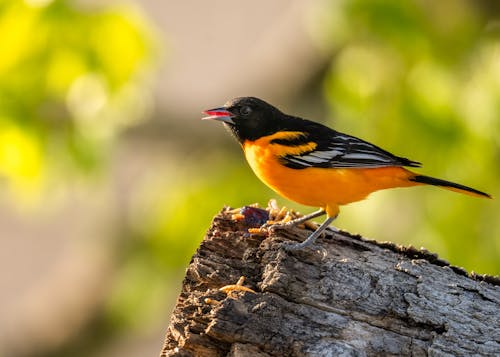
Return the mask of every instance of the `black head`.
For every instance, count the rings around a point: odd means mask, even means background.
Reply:
[[[273,106],[260,99],[253,97],[239,97],[229,101],[222,107],[204,111],[204,113],[210,115],[202,119],[209,119],[221,121],[228,126],[240,142],[247,140],[255,140],[263,136],[274,133],[283,128],[285,115]]]

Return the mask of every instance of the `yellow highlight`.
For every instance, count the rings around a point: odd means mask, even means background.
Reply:
[[[32,43],[33,32],[37,20],[37,10],[29,8],[20,3],[16,4],[6,5],[5,13],[0,18],[0,32],[2,35],[2,39],[0,42],[0,52],[3,56],[0,56],[0,74],[8,73],[10,69],[14,67],[26,57],[28,57],[33,50],[34,45],[26,46],[26,43]]]
[[[48,63],[46,75],[47,79],[47,86],[51,93],[53,93],[60,97],[64,98],[64,97],[71,86],[77,78],[84,75],[89,72],[88,64],[86,64],[84,58],[75,51],[70,50],[66,48],[58,48],[53,51],[51,61]]]
[[[123,85],[126,81],[130,80],[132,75],[137,72],[140,66],[145,64],[140,61],[147,56],[150,44],[144,40],[142,32],[147,30],[141,23],[140,19],[132,13],[122,9],[122,13],[115,13],[111,12],[100,15],[102,19],[90,34],[90,40],[96,52],[96,54],[108,77],[110,86],[113,87]],[[119,59],[117,62],[117,54],[119,54]],[[108,40],[103,42],[103,38]]]
[[[20,193],[27,193],[38,185],[41,177],[43,160],[40,146],[38,140],[30,134],[13,125],[2,125],[0,128],[0,175],[9,177],[15,185],[14,189]]]

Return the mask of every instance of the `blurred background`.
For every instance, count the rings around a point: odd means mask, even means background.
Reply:
[[[494,0],[356,0],[196,1],[1,0],[0,5],[0,209],[0,356],[143,356],[158,355],[186,266],[214,216],[224,205],[236,207],[257,202],[264,206],[270,198],[306,213],[313,211],[278,198],[252,175],[237,144],[219,124],[200,121],[202,110],[215,107],[236,96],[256,95],[290,113],[316,120],[374,143],[392,152],[425,163],[419,172],[469,185],[498,197],[494,200],[482,200],[430,187],[386,191],[373,194],[369,200],[344,207],[335,226],[372,239],[428,248],[454,264],[479,273],[498,274],[500,269],[500,2]]]

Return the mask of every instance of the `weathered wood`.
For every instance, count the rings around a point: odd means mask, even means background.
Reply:
[[[279,229],[271,233],[269,237],[248,234],[244,221],[234,221],[229,214],[223,212],[214,218],[212,225],[188,267],[182,290],[172,317],[161,356],[355,356],[392,355],[435,356],[500,356],[500,286],[498,278],[485,276],[469,276],[461,269],[449,266],[446,262],[425,251],[366,240],[344,232],[335,234],[331,232],[317,242],[316,249],[288,252],[280,247],[284,240],[303,240],[310,231],[296,228]],[[239,292],[230,297],[218,290],[223,285],[234,284],[241,275],[247,278],[245,285],[257,293]]]

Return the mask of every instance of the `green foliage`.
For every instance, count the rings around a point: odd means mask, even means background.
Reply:
[[[488,31],[488,23],[494,16],[469,1],[442,1],[429,5],[427,1],[348,0],[330,2],[328,10],[321,13],[315,29],[323,46],[331,45],[337,51],[324,82],[324,91],[336,120],[335,127],[373,142],[395,153],[425,163],[420,172],[473,186],[500,197],[498,178],[500,170],[500,35]],[[344,210],[337,225],[350,229],[363,229],[362,233],[373,237],[424,246],[439,253],[453,263],[479,272],[498,273],[500,269],[500,221],[495,218],[500,209],[500,203],[461,196],[431,188],[417,188],[412,191],[387,192],[374,194],[368,201]]]
[[[132,124],[143,117],[148,107],[148,94],[145,90],[146,70],[151,61],[153,50],[152,34],[138,12],[123,6],[111,6],[85,9],[68,0],[40,1],[28,1],[14,0],[0,4],[0,32],[2,36],[0,43],[0,162],[0,175],[5,177],[18,194],[34,192],[49,179],[55,179],[61,171],[65,173],[77,169],[81,172],[95,167],[100,161],[114,136],[123,128]]]

